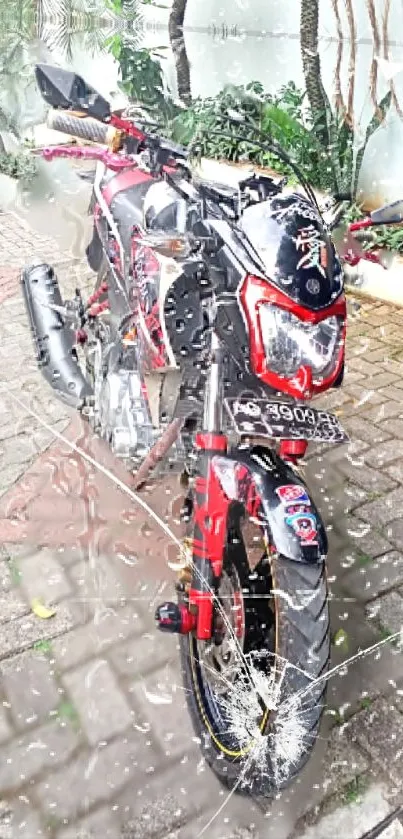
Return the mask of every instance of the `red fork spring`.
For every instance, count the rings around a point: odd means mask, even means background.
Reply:
[[[100,286],[89,298],[87,302],[87,309],[90,309],[99,299],[103,294],[108,292],[108,284],[104,281]]]
[[[109,309],[109,301],[105,301],[97,305],[92,306],[89,311],[89,315],[92,317],[96,317],[105,311]]]

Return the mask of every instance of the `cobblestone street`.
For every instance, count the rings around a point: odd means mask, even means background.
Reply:
[[[0,648],[0,743],[0,839],[47,837],[54,839],[196,839],[228,796],[204,764],[188,718],[180,678],[176,640],[156,633],[153,617],[156,603],[171,598],[174,573],[166,563],[176,558],[176,547],[150,517],[131,498],[67,444],[77,445],[127,484],[128,475],[86,425],[55,398],[37,370],[17,275],[24,263],[44,258],[56,265],[64,292],[89,282],[89,270],[59,251],[51,239],[39,238],[10,214],[0,216],[0,356],[2,361],[0,387]],[[329,680],[328,706],[316,752],[296,784],[274,802],[247,801],[234,795],[203,834],[208,839],[328,839],[340,834],[358,839],[401,803],[403,788],[403,656],[398,639],[387,641],[388,635],[401,632],[403,617],[403,309],[350,296],[347,369],[343,389],[328,393],[320,403],[337,411],[352,440],[346,447],[313,450],[307,460],[306,479],[327,523],[330,546],[328,567],[333,633],[332,667],[357,654],[358,658]],[[141,497],[177,532],[180,486],[173,477],[141,493]],[[41,621],[30,608],[36,598],[55,609],[54,617]],[[381,839],[399,839],[403,834],[397,815]],[[371,654],[362,653],[378,641],[384,643]]]

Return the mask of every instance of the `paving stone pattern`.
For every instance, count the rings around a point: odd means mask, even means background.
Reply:
[[[12,256],[13,273],[0,266],[0,459],[0,623],[0,743],[0,837],[49,837],[55,839],[83,837],[195,839],[220,808],[226,795],[202,761],[188,717],[178,666],[176,639],[157,636],[152,619],[156,603],[170,595],[174,574],[166,562],[176,558],[176,549],[147,514],[68,447],[71,440],[127,482],[123,467],[71,412],[55,400],[36,368],[18,283],[18,271],[39,245],[11,214],[0,218],[0,241]],[[399,647],[386,640],[392,631],[398,643],[403,622],[403,457],[403,310],[377,302],[352,301],[346,376],[342,390],[325,394],[320,403],[339,412],[352,441],[339,448],[315,447],[307,459],[306,476],[327,523],[330,545],[328,570],[334,641],[343,629],[343,644],[333,644],[332,666],[341,668],[329,684],[328,707],[318,748],[297,784],[277,801],[263,804],[232,797],[203,835],[213,839],[287,839],[298,826],[298,838],[319,839],[339,835],[345,813],[345,835],[359,837],[391,811],[403,790],[403,658]],[[142,496],[177,533],[180,490],[174,478],[147,489]],[[57,262],[64,289],[75,288],[79,271],[88,285],[88,270],[70,261],[45,239],[39,249]],[[55,609],[55,616],[43,621],[30,610],[34,598]],[[398,839],[400,824],[390,824],[382,839]],[[384,645],[368,656],[361,653],[381,639]],[[331,821],[331,801],[339,805],[338,822]],[[357,660],[346,668],[345,659],[359,652]],[[66,441],[54,440],[54,431],[65,434]],[[361,801],[352,801],[362,781]]]

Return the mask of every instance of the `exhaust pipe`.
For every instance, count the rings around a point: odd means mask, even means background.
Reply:
[[[84,376],[79,365],[75,347],[75,336],[71,327],[64,319],[62,313],[52,307],[64,307],[58,282],[52,267],[46,264],[41,264],[23,269],[21,280],[24,298],[37,355],[38,365],[45,378],[61,399],[76,408],[81,407],[87,397],[92,396],[93,392],[90,384]]]

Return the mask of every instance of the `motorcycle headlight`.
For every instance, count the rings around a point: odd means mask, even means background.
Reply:
[[[341,318],[332,316],[316,324],[304,322],[289,312],[278,308],[270,304],[263,304],[259,311],[262,338],[266,353],[266,361],[268,368],[278,375],[288,377],[295,375],[301,366],[308,366],[312,369],[313,377],[330,375],[335,366],[342,336],[343,323]]]

